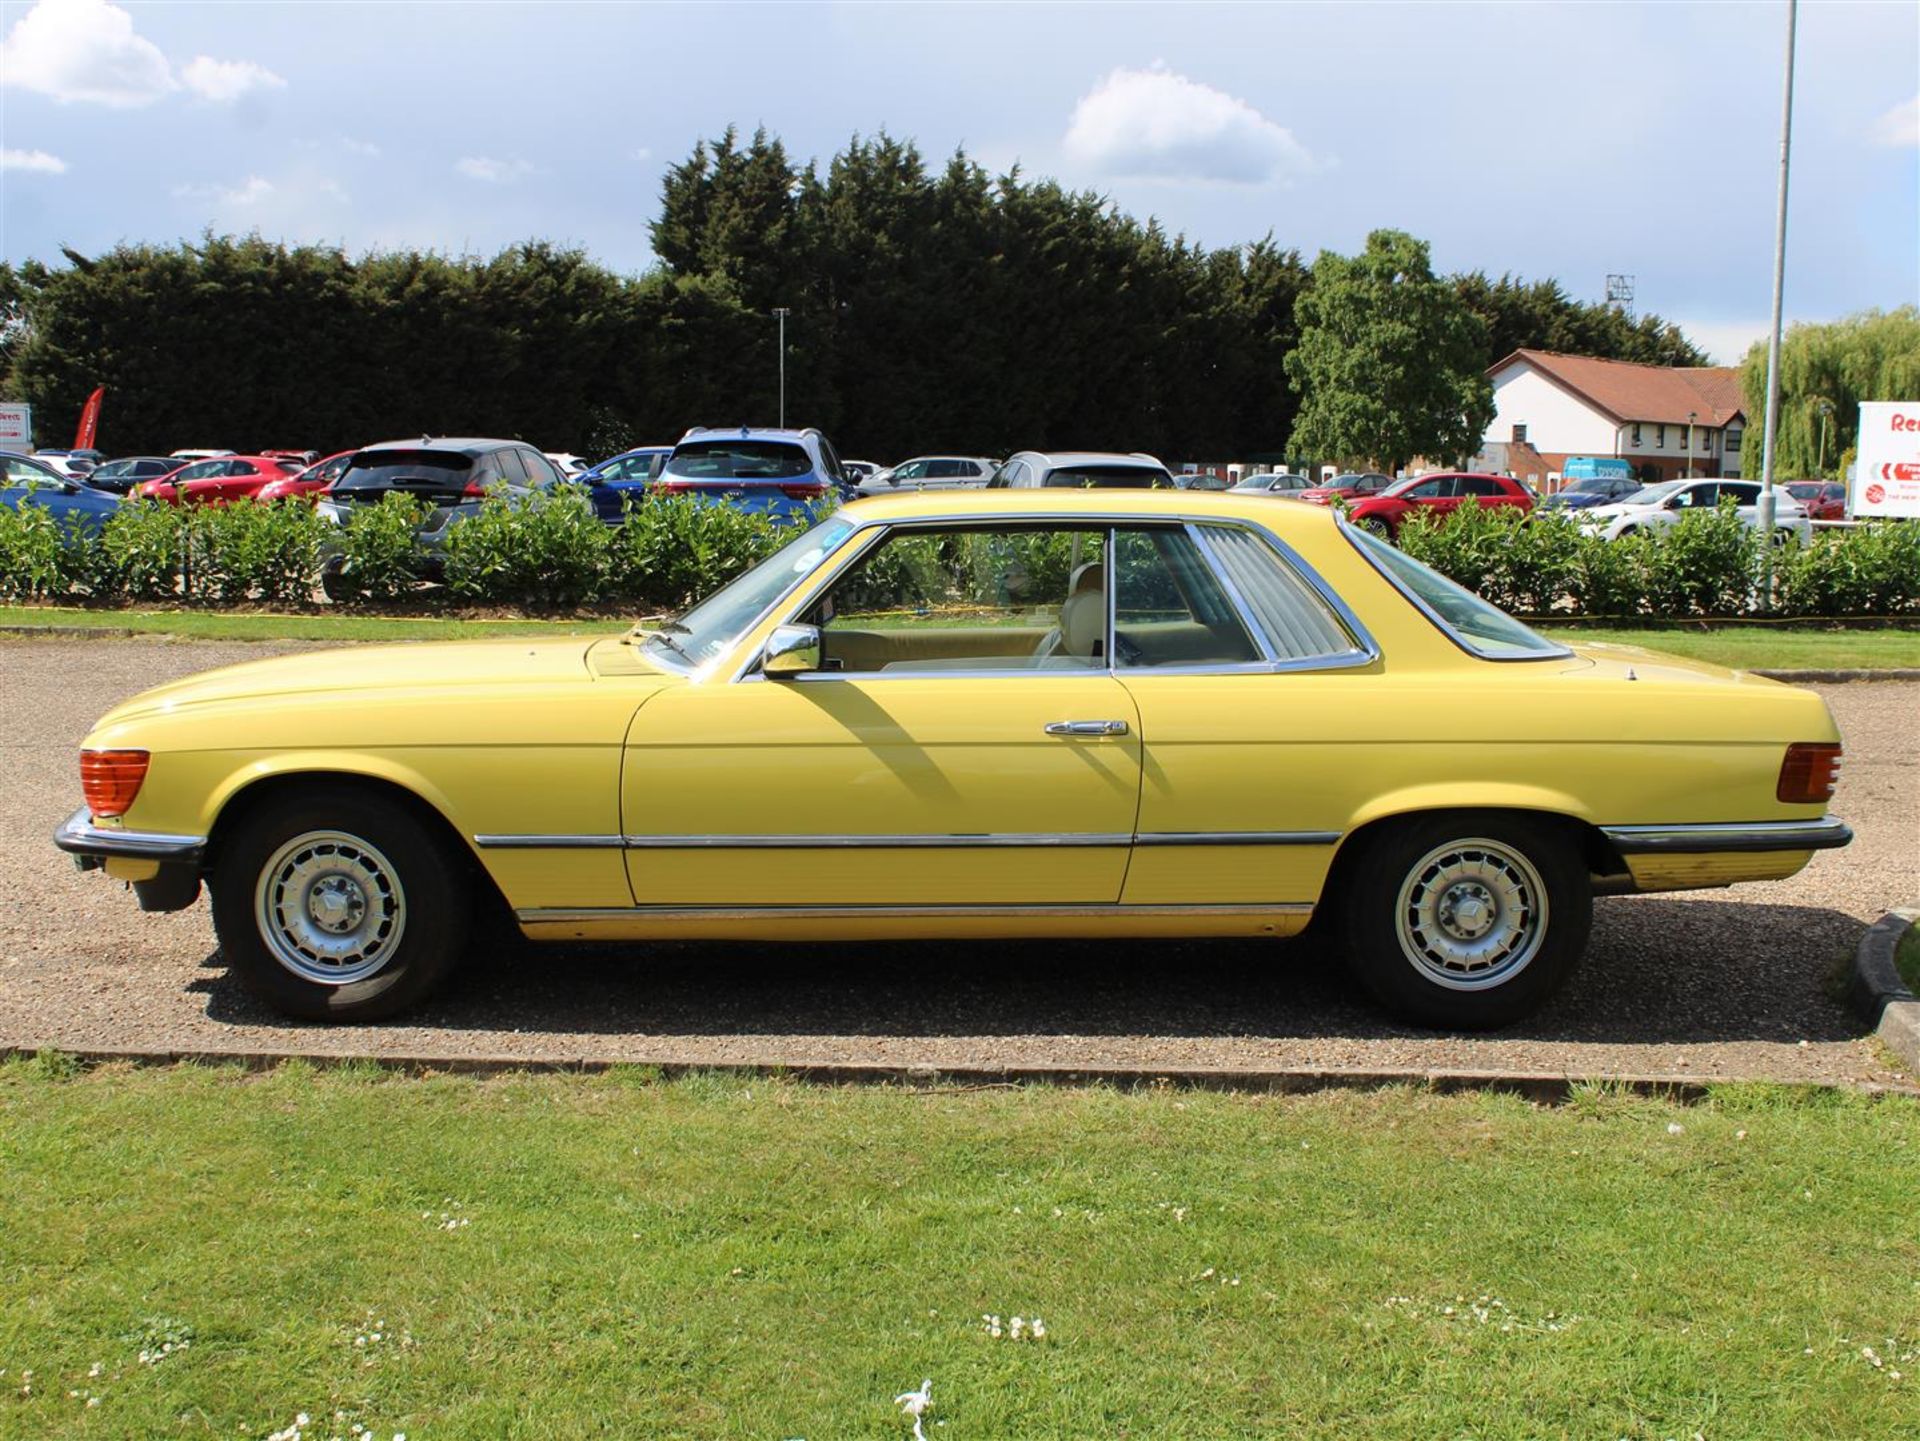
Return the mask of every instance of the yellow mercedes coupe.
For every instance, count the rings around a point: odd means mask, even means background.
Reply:
[[[85,803],[55,835],[79,863],[132,883],[146,910],[188,907],[206,880],[223,956],[260,996],[294,1015],[352,1021],[389,1015],[419,1001],[447,976],[480,918],[510,915],[533,940],[1291,936],[1316,918],[1373,993],[1399,1015],[1444,1028],[1498,1026],[1536,1009],[1568,976],[1586,945],[1595,893],[1686,889],[1789,876],[1851,832],[1827,813],[1841,746],[1819,697],[1765,680],[1644,651],[1557,645],[1318,505],[1199,492],[1001,490],[878,497],[842,508],[676,620],[616,637],[343,649],[228,667],[139,695],[104,716],[79,762]]]

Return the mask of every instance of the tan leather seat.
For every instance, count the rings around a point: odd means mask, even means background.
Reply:
[[[1059,653],[1080,657],[1100,656],[1106,627],[1106,604],[1103,563],[1089,560],[1076,568],[1071,578],[1068,597],[1061,605],[1059,627],[1061,635]]]

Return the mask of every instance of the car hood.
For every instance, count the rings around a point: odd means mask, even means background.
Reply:
[[[112,710],[98,724],[102,727],[156,712],[296,697],[349,702],[413,691],[452,702],[459,692],[489,692],[568,683],[591,684],[604,669],[589,660],[596,648],[610,643],[631,657],[637,670],[657,674],[637,649],[597,638],[573,637],[565,639],[495,640],[364,646],[310,652],[239,664],[201,673],[139,694]]]
[[[1645,505],[1630,505],[1618,502],[1588,507],[1580,512],[1580,519],[1606,521],[1629,516],[1643,516],[1657,512],[1661,507]]]

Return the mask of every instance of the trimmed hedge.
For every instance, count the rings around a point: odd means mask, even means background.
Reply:
[[[159,602],[217,606],[248,602],[284,606],[316,603],[330,555],[345,561],[325,589],[335,604],[391,604],[423,590],[415,531],[427,512],[420,500],[394,495],[355,510],[345,527],[332,527],[304,502],[179,508],[144,502],[124,503],[92,540],[64,528],[41,506],[0,507],[0,599],[88,603]],[[1401,528],[1401,548],[1504,609],[1528,617],[1620,619],[1734,617],[1759,613],[1768,557],[1767,545],[1729,509],[1683,516],[1674,526],[1606,542],[1586,532],[1570,514],[1470,507],[1443,518],[1417,516]],[[585,495],[567,489],[535,500],[492,498],[445,537],[443,594],[474,604],[544,610],[601,605],[670,612],[706,594],[772,551],[792,532],[763,515],[677,496],[652,497],[631,506],[617,528],[599,521]],[[1838,618],[1920,615],[1920,524],[1888,523],[1817,533],[1811,542],[1772,547],[1774,616]]]

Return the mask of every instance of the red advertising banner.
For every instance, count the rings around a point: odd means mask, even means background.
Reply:
[[[93,391],[83,407],[73,449],[85,450],[94,448],[98,420],[104,392],[104,385]]]

